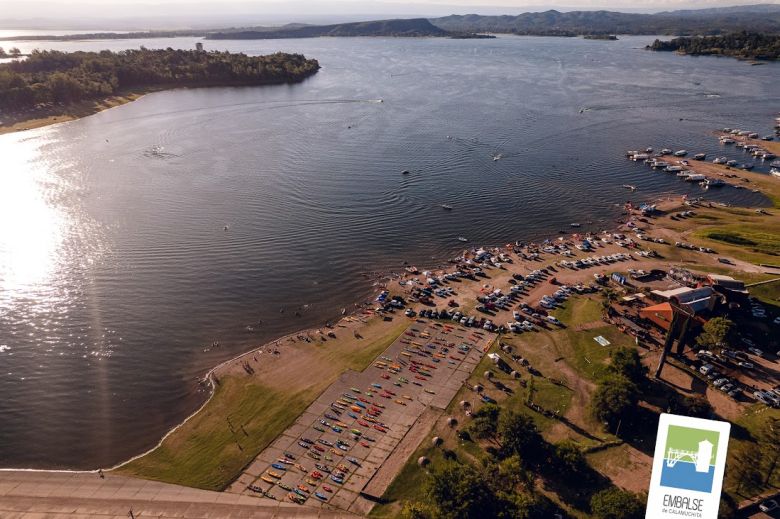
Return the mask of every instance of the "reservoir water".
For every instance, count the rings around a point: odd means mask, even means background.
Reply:
[[[591,231],[611,226],[625,200],[640,202],[664,195],[700,195],[735,204],[764,204],[761,194],[729,188],[708,192],[624,159],[624,150],[656,146],[744,158],[737,150],[720,150],[710,131],[726,125],[768,133],[780,102],[780,64],[753,67],[733,59],[684,57],[642,50],[652,37],[626,37],[614,42],[570,38],[502,37],[492,40],[404,39],[330,39],[206,42],[206,48],[261,54],[283,50],[319,59],[321,72],[299,85],[250,88],[220,88],[168,91],[71,123],[0,137],[0,467],[87,468],[110,465],[148,448],[205,399],[197,380],[214,364],[285,333],[324,322],[370,294],[375,273],[401,269],[403,260],[421,266],[440,262],[460,251],[459,235],[476,245],[547,237],[577,221]],[[4,47],[115,50],[140,46],[194,48],[195,38],[90,42],[4,42]],[[639,191],[628,193],[621,184],[635,184]]]

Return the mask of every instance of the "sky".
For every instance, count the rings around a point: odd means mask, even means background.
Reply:
[[[763,3],[780,3],[779,0],[499,0],[338,0],[44,0],[0,0],[0,28],[13,28],[36,25],[46,28],[60,24],[61,28],[92,29],[96,28],[113,29],[121,28],[134,29],[209,27],[222,26],[274,25],[296,21],[314,23],[361,20],[384,17],[441,16],[452,14],[517,14],[529,11],[542,11],[553,8],[564,11],[605,9],[638,12],[652,12],[666,10],[717,7]]]

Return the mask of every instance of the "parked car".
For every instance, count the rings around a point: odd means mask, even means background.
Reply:
[[[738,366],[744,369],[746,369],[751,370],[755,368],[755,365],[750,362],[742,361],[738,363]]]
[[[759,504],[759,509],[763,512],[768,512],[776,510],[780,505],[773,499],[769,499]]]
[[[748,350],[750,352],[757,356],[762,357],[763,355],[763,351],[757,348],[753,347],[749,347]]]

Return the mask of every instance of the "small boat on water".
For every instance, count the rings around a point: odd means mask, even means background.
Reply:
[[[775,177],[780,178],[780,169],[777,169],[773,168],[771,169],[770,170],[770,174]]]
[[[672,150],[667,148],[665,148],[661,150],[660,154],[663,155],[667,155],[672,154]]]
[[[408,170],[403,170],[402,173],[404,175],[410,174],[410,171]]]
[[[687,150],[679,150],[675,152],[674,151],[674,156],[679,157],[683,157],[687,155],[688,154]]]
[[[735,167],[738,165],[738,161],[734,160],[728,160],[726,163],[727,166],[731,167]]]
[[[581,227],[581,225],[582,224],[574,222],[576,223],[570,223],[570,227],[577,228]]]
[[[621,186],[632,191],[636,191],[637,190],[637,186],[625,184]]]
[[[706,188],[715,187],[721,187],[726,184],[723,180],[714,178],[706,178],[701,184],[702,186]]]
[[[688,182],[700,182],[706,179],[706,176],[702,174],[690,174],[684,179]]]
[[[492,157],[493,161],[497,161],[504,157],[500,153],[498,154],[497,154]]]
[[[754,164],[750,163],[746,163],[741,166],[741,169],[746,170],[751,170],[754,168]]]
[[[780,168],[780,160],[775,160],[770,163],[770,165],[771,167],[776,168]]]
[[[654,149],[653,147],[650,147],[646,148],[645,152],[647,153],[651,153],[655,150]]]
[[[453,209],[454,208],[450,205],[446,204],[442,204],[441,206],[444,210],[448,210],[448,211]]]
[[[729,160],[725,157],[716,157],[713,161],[712,160],[713,164],[724,164]]]
[[[681,166],[667,166],[665,169],[666,172],[675,173],[677,173],[682,171],[685,169]]]
[[[702,161],[706,159],[706,153],[699,153],[693,156],[694,161],[695,160]]]
[[[464,237],[460,236],[456,239],[458,239],[458,241],[463,242],[468,242],[468,239]]]
[[[736,141],[733,139],[729,137],[722,137],[718,140],[720,140],[720,143],[725,145],[734,144]]]

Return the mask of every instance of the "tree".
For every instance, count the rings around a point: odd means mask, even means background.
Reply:
[[[569,480],[581,478],[587,467],[587,462],[583,453],[579,446],[570,440],[566,440],[555,446],[555,457],[557,460],[563,477]]]
[[[7,55],[3,47],[0,47],[0,58],[5,58]]]
[[[644,517],[645,513],[645,508],[642,500],[634,493],[620,489],[616,487],[611,487],[595,494],[591,499],[591,510],[594,516],[598,519],[640,519]]]
[[[9,49],[9,52],[10,56],[14,57],[18,57],[21,56],[21,52],[19,48],[17,47],[13,47]]]
[[[540,462],[546,454],[546,444],[533,421],[529,416],[511,411],[506,411],[499,417],[498,434],[501,444],[501,456],[505,458],[514,455],[519,455],[522,459],[532,463]]]
[[[645,385],[647,378],[647,369],[642,363],[638,352],[635,348],[625,347],[621,347],[613,352],[609,369],[614,373],[624,376],[638,386]]]
[[[486,478],[478,471],[469,465],[454,463],[448,463],[442,468],[433,472],[432,477],[428,484],[427,494],[441,516],[454,519],[476,519],[495,516],[496,499],[488,484]]]
[[[496,442],[497,435],[500,407],[494,404],[487,404],[473,414],[473,419],[468,428],[472,435],[479,439],[489,439]]]
[[[623,375],[610,374],[602,379],[594,394],[591,405],[594,418],[607,424],[610,429],[617,427],[621,420],[626,419],[636,408],[639,398],[637,386]]]
[[[725,317],[715,317],[704,324],[702,331],[696,339],[697,344],[707,350],[714,350],[728,348],[735,341],[736,329],[734,322]]]
[[[712,414],[712,407],[706,398],[707,397],[698,397],[686,396],[674,404],[673,411],[680,414],[684,414],[688,416],[700,418],[709,418]]]

